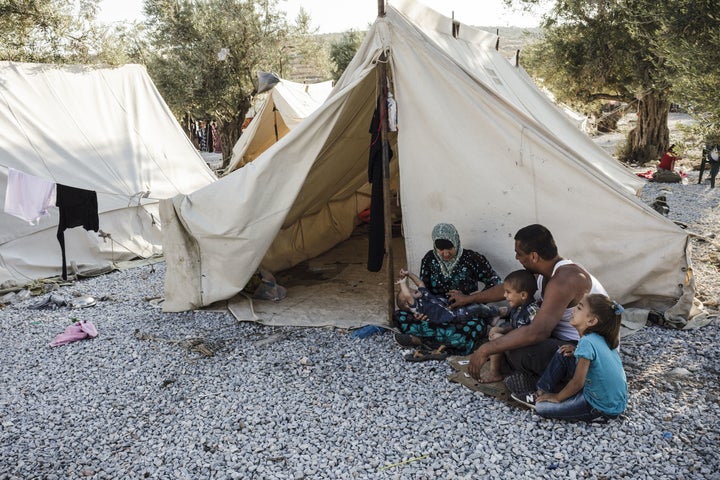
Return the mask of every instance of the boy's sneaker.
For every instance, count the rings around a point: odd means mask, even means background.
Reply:
[[[511,393],[511,398],[520,403],[528,407],[528,408],[535,409],[536,397],[536,393],[528,393],[523,395],[514,393]]]
[[[504,381],[505,385],[510,392],[520,396],[537,391],[537,387],[536,385],[538,378],[528,373],[517,372],[506,377]]]

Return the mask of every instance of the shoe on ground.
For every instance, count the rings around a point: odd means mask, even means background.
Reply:
[[[533,375],[521,372],[517,372],[506,377],[504,381],[505,385],[510,392],[518,395],[523,396],[529,392],[535,392],[537,389],[536,384],[538,379]]]
[[[403,347],[418,347],[422,345],[422,341],[417,337],[410,335],[402,333],[395,333],[394,338],[397,344]]]
[[[516,401],[529,408],[535,409],[536,399],[536,393],[527,393],[523,395],[521,394],[511,393],[511,398]]]
[[[421,349],[411,353],[405,355],[404,359],[409,362],[421,362],[433,360],[441,361],[445,360],[448,356],[448,354],[445,350],[444,346],[442,346],[436,350],[430,351],[425,351]]]

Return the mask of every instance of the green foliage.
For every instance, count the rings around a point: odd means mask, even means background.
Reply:
[[[124,63],[130,59],[125,48],[128,44],[118,36],[118,32],[95,22],[99,0],[0,0],[0,60],[51,63],[100,63],[117,64]]]
[[[642,161],[667,147],[667,132],[663,131],[666,118],[665,106],[668,100],[681,104],[701,121],[707,135],[720,131],[720,111],[717,101],[720,96],[720,13],[716,0],[668,0],[661,2],[654,0],[557,0],[554,9],[544,22],[544,40],[525,51],[526,67],[533,75],[542,79],[556,93],[559,100],[572,104],[615,99],[637,105],[642,125],[632,132],[622,155]],[[523,4],[534,4],[539,0],[516,0]],[[646,99],[656,103],[651,106]]]
[[[312,22],[308,13],[301,7],[295,21],[294,33],[291,38],[291,43],[284,49],[288,54],[288,61],[281,64],[279,73],[281,77],[299,82],[315,83],[319,81],[324,81],[331,78],[331,68],[327,43],[317,33],[317,28],[312,27]]]
[[[364,37],[361,33],[353,30],[349,30],[343,34],[340,40],[332,43],[330,49],[330,58],[333,65],[332,75],[335,82],[339,79],[356,53]]]
[[[640,118],[638,126],[628,134],[628,146],[624,160],[643,163],[663,152],[668,146],[669,130],[667,126],[668,101],[671,85],[667,74],[668,68],[650,40],[657,34],[660,22],[654,14],[649,0],[558,0],[543,24],[544,38],[526,54],[528,70],[535,76],[541,77],[562,102],[573,103],[597,104],[609,100],[625,102],[637,109]]]
[[[240,127],[250,106],[259,71],[274,72],[282,76],[296,58],[311,58],[319,47],[312,41],[309,16],[301,10],[296,27],[287,23],[284,12],[278,10],[278,0],[145,0],[145,9],[153,53],[147,62],[149,72],[167,102],[179,119],[188,114],[195,119],[215,119],[218,123],[226,164],[232,146],[240,134]]]
[[[290,34],[284,19],[276,10],[276,1],[262,2],[251,1],[211,0],[200,2],[185,0],[145,0],[145,12],[151,32],[150,41],[154,52],[148,63],[149,71],[165,99],[179,117],[188,111],[197,118],[208,116],[222,120],[228,120],[245,114],[258,70],[273,71],[279,64],[282,53],[283,40]],[[226,58],[218,57],[221,51],[227,52]]]
[[[543,26],[544,38],[525,51],[526,66],[533,74],[542,78],[553,90],[561,101],[590,103],[600,100],[634,101],[638,93],[650,88],[666,88],[655,83],[654,58],[639,35],[629,27],[627,13],[619,1],[595,2],[578,0],[560,1],[551,18],[547,18]]]
[[[717,102],[720,97],[720,10],[716,1],[706,0],[670,0],[665,2],[654,4],[657,16],[661,18],[661,25],[652,43],[668,65],[668,76],[672,84],[672,94],[675,101],[682,104],[701,120],[706,135],[720,132],[720,107]]]

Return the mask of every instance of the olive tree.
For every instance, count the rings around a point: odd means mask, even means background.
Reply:
[[[668,66],[667,72],[672,86],[672,95],[674,100],[681,104],[700,120],[705,133],[711,135],[720,133],[720,105],[718,101],[720,97],[720,11],[715,1],[679,0],[670,0],[652,5],[655,10],[655,15],[661,19],[660,27],[650,40]]]
[[[343,33],[340,39],[331,43],[330,48],[330,58],[333,64],[333,73],[332,71],[333,80],[337,81],[345,70],[355,55],[364,37],[364,35],[354,30],[350,30]]]
[[[231,149],[241,132],[242,124],[251,105],[259,71],[279,72],[300,49],[306,48],[306,42],[302,41],[309,27],[309,17],[301,11],[301,22],[294,26],[288,23],[283,12],[278,9],[278,0],[145,0],[144,9],[150,34],[149,38],[153,53],[148,60],[148,70],[164,97],[179,119],[188,114],[194,118],[217,120],[225,166],[229,162]]]
[[[526,52],[529,70],[537,77],[542,77],[547,85],[563,100],[572,100],[588,103],[610,100],[627,103],[636,109],[639,121],[629,133],[625,150],[620,159],[642,163],[656,158],[669,147],[669,131],[667,123],[672,85],[670,72],[672,68],[648,39],[659,29],[660,20],[647,5],[642,5],[638,2],[621,0],[558,0],[542,22],[544,37]],[[520,0],[526,3],[538,3],[534,0]]]
[[[99,0],[1,0],[0,5],[0,60],[46,63],[88,63],[121,64],[131,60],[132,45],[137,42],[129,42],[132,35],[128,32],[98,24],[96,20]]]

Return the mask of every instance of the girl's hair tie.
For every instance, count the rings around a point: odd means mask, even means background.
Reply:
[[[618,303],[614,301],[611,302],[611,303],[613,310],[616,315],[619,315],[623,313],[625,311],[624,310],[623,306]]]

